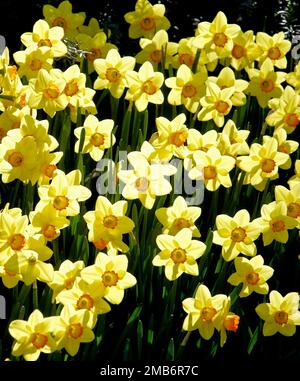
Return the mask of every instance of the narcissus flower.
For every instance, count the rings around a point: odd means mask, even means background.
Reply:
[[[287,66],[287,62],[286,55],[291,47],[291,42],[285,39],[284,32],[280,32],[275,34],[271,36],[264,32],[258,32],[256,36],[256,43],[260,50],[259,61],[260,65],[267,58],[271,59],[273,65],[281,69],[285,69]]]
[[[139,199],[146,209],[152,209],[156,198],[156,196],[162,196],[170,193],[172,189],[170,182],[165,178],[175,174],[177,170],[173,165],[169,164],[156,163],[156,162],[150,164],[147,159],[147,157],[141,152],[135,151],[128,154],[128,160],[134,169],[126,170],[118,170],[118,178],[126,184],[122,191],[122,196],[128,200]]]
[[[188,175],[192,180],[196,179],[204,179],[204,183],[206,188],[210,191],[214,191],[218,189],[222,185],[227,188],[231,187],[232,183],[230,178],[229,173],[235,166],[235,159],[229,156],[225,155],[222,156],[219,150],[215,147],[211,147],[207,152],[201,151],[195,151],[193,154],[193,159],[195,164],[189,172]]]
[[[172,88],[168,96],[168,102],[172,105],[179,105],[183,104],[189,112],[195,113],[199,105],[199,101],[201,97],[205,95],[205,82],[207,78],[207,71],[205,66],[201,66],[198,72],[194,74],[188,65],[182,64],[177,71],[176,77],[171,77],[166,79],[165,83],[167,87]]]
[[[223,214],[217,216],[216,221],[217,231],[214,231],[213,242],[218,245],[222,245],[222,256],[227,261],[233,260],[236,257],[241,253],[245,255],[252,256],[256,255],[256,247],[254,242],[260,234],[261,230],[260,225],[254,221],[250,222],[250,215],[246,209],[242,209],[236,213],[233,217]]]
[[[0,116],[0,144],[2,140],[6,135],[7,135],[8,131],[15,129],[19,129],[22,120],[26,115],[30,115],[32,110],[27,106],[22,108],[23,109],[19,109],[13,106],[9,106]]]
[[[253,258],[249,260],[243,257],[239,257],[235,258],[234,263],[236,271],[229,277],[227,281],[234,286],[238,286],[242,282],[243,286],[239,295],[241,297],[247,297],[253,292],[261,294],[267,294],[269,291],[269,287],[266,281],[273,276],[274,270],[272,267],[264,265],[264,261],[262,255],[258,255]]]
[[[94,89],[99,90],[105,89],[107,88],[110,92],[112,96],[118,99],[122,96],[127,83],[125,77],[128,70],[133,71],[135,64],[135,58],[130,56],[121,57],[116,49],[111,49],[107,54],[106,58],[99,58],[94,60],[94,66],[98,76],[94,84]]]
[[[104,298],[112,304],[120,304],[124,297],[124,290],[128,288],[133,287],[136,283],[136,279],[131,273],[127,272],[128,262],[126,255],[109,256],[103,253],[99,253],[96,258],[95,264],[87,267],[81,271],[81,278],[88,283],[92,283],[101,284],[101,287],[104,287]]]
[[[270,302],[268,303],[263,303],[258,305],[255,309],[260,318],[264,320],[263,331],[263,336],[271,336],[278,332],[285,336],[291,336],[295,334],[297,325],[300,325],[300,312],[298,311],[299,305],[299,294],[296,292],[291,292],[287,294],[283,297],[278,291],[274,290],[269,294]]]
[[[283,72],[275,72],[272,62],[268,57],[263,63],[259,69],[252,68],[247,70],[250,80],[249,85],[245,92],[249,93],[249,94],[256,97],[260,107],[264,108],[268,106],[268,101],[272,98],[276,98],[280,97],[283,91],[281,84],[285,79],[287,73]]]
[[[194,206],[188,206],[186,202],[182,196],[178,196],[174,201],[173,205],[169,207],[165,207],[157,209],[155,213],[156,217],[163,226],[162,232],[165,234],[176,235],[181,229],[187,228],[191,230],[193,237],[200,237],[200,233],[198,229],[195,224],[195,222],[201,214],[201,208]]]
[[[278,202],[282,201],[286,204],[287,208],[287,216],[297,219],[297,220],[300,225],[300,183],[294,186],[289,190],[283,186],[279,185],[275,187],[275,198],[276,202]]]
[[[56,343],[54,339],[51,335],[51,322],[52,318],[44,318],[42,313],[37,309],[32,312],[27,321],[21,320],[15,320],[11,322],[8,329],[10,334],[15,340],[13,344],[12,351],[13,356],[19,356],[23,355],[24,359],[28,361],[36,361],[42,352],[48,354],[56,350]]]
[[[134,39],[142,37],[152,38],[158,30],[168,30],[170,26],[169,20],[164,16],[165,12],[165,6],[162,4],[157,4],[153,5],[147,0],[137,0],[135,7],[135,11],[126,13],[124,17],[126,22],[130,24],[129,31],[129,37]]]
[[[230,312],[231,303],[231,299],[229,295],[226,300],[225,300],[223,304],[223,308],[221,310],[217,315],[214,321],[214,324],[217,330],[220,331],[220,346],[223,347],[227,339],[227,332],[236,332],[238,329],[240,320],[240,316],[235,314],[232,312]]]
[[[59,26],[55,26],[51,29],[48,24],[45,20],[38,20],[33,27],[33,32],[29,32],[22,34],[21,39],[22,43],[28,48],[29,47],[37,48],[44,47],[48,47],[51,51],[52,56],[56,58],[64,56],[67,52],[67,48],[62,40],[64,36],[64,30]]]
[[[84,130],[85,134],[82,151],[83,155],[88,152],[93,160],[98,161],[103,157],[104,150],[111,147],[115,142],[115,136],[111,133],[114,125],[114,121],[110,119],[107,119],[100,121],[94,115],[89,115],[85,120],[83,127],[79,127],[74,130],[74,133],[78,140],[75,145],[75,152],[79,153],[80,139],[82,130]]]
[[[64,29],[65,36],[72,39],[78,32],[78,29],[84,22],[86,15],[84,12],[76,13],[72,13],[72,4],[68,1],[62,1],[57,8],[49,4],[43,5],[43,14],[45,18],[49,25],[53,27],[58,26]]]
[[[217,131],[213,130],[208,131],[203,134],[197,130],[195,129],[189,129],[187,139],[187,146],[189,150],[190,151],[194,151],[201,150],[205,152],[206,152],[212,147],[217,147],[218,145],[218,135]]]
[[[165,30],[161,30],[156,33],[152,39],[140,38],[140,47],[143,49],[135,56],[137,63],[142,64],[146,61],[150,61],[155,68],[158,64],[162,64],[164,68],[168,69],[169,65],[172,61],[173,57],[177,51],[178,44],[173,42],[169,42],[168,34]]]
[[[298,223],[294,218],[287,215],[287,208],[286,204],[282,201],[278,202],[275,201],[268,204],[263,205],[261,209],[261,217],[256,219],[255,222],[261,226],[261,230],[263,235],[263,240],[264,246],[271,244],[275,240],[282,243],[286,243],[288,240],[288,230],[297,227]]]
[[[214,331],[216,327],[216,322],[218,315],[222,310],[224,304],[228,296],[222,294],[218,294],[213,297],[206,285],[201,284],[197,289],[196,293],[194,298],[189,298],[185,299],[182,303],[184,311],[188,314],[185,318],[183,325],[183,330],[188,331],[192,331],[198,329],[200,336],[206,340],[209,340],[213,335]]]
[[[126,99],[134,102],[136,107],[138,111],[143,112],[147,107],[148,103],[161,104],[163,103],[164,97],[162,92],[160,89],[163,84],[164,80],[164,75],[159,72],[154,72],[152,64],[147,60],[140,68],[138,72],[130,70],[126,72],[126,77],[128,89],[125,98]]]
[[[243,33],[241,30],[239,33],[233,40],[233,46],[231,52],[231,65],[234,69],[239,70],[246,68],[250,68],[253,66],[253,62],[257,59],[260,53],[259,49],[254,41],[255,39],[252,29]]]
[[[233,39],[238,35],[240,31],[240,27],[235,24],[227,24],[227,18],[223,12],[219,11],[214,19],[212,23],[206,22],[202,22],[198,24],[196,32],[196,37],[194,40],[194,45],[200,49],[204,48],[208,51],[211,50],[215,52],[219,58],[224,58],[229,56],[231,51],[233,47]]]
[[[292,161],[290,155],[298,149],[299,145],[300,144],[296,141],[292,140],[287,140],[287,132],[282,128],[281,128],[274,131],[273,137],[275,137],[278,143],[278,151],[281,152],[285,153],[289,155],[287,162],[283,165],[280,167],[285,170],[290,168],[292,164]]]
[[[24,75],[28,80],[32,78],[36,78],[38,73],[40,69],[44,69],[48,71],[52,69],[53,59],[53,55],[50,48],[44,47],[37,48],[31,45],[30,47],[23,51],[19,51],[13,54],[14,59],[19,66],[18,73],[21,79]]]
[[[218,137],[218,144],[217,146],[222,154],[223,154],[235,157],[239,155],[247,155],[249,152],[249,147],[246,140],[249,135],[250,131],[248,130],[239,130],[230,118],[226,123],[222,131]]]
[[[154,257],[152,262],[154,266],[165,266],[165,275],[167,279],[171,281],[176,279],[184,273],[195,276],[199,274],[198,263],[195,261],[204,254],[206,247],[204,243],[196,240],[192,240],[192,230],[185,228],[178,232],[175,236],[164,234],[158,235],[156,242],[161,251]]]

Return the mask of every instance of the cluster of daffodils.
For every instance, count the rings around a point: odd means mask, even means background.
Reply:
[[[35,23],[31,32],[22,34],[21,39],[24,49],[11,55],[7,47],[0,57],[0,154],[1,191],[17,185],[24,189],[22,201],[9,196],[0,213],[0,276],[6,288],[15,288],[20,282],[36,291],[40,284],[51,293],[52,315],[44,317],[36,303],[27,320],[17,319],[10,322],[9,331],[14,340],[11,355],[37,361],[41,353],[47,354],[64,349],[71,356],[78,354],[80,343],[92,342],[98,317],[123,301],[125,290],[136,285],[137,280],[128,270],[131,251],[140,237],[132,205],[141,207],[138,218],[152,211],[155,223],[154,254],[149,263],[163,269],[167,281],[199,279],[193,296],[181,300],[185,316],[182,327],[184,331],[198,331],[205,340],[211,339],[216,329],[220,336],[220,346],[224,345],[229,331],[237,332],[241,318],[235,311],[235,300],[226,294],[213,295],[205,284],[211,284],[206,275],[205,262],[213,247],[214,255],[219,255],[224,271],[226,288],[232,286],[241,299],[254,293],[269,295],[269,302],[256,305],[255,312],[264,321],[263,335],[269,336],[278,332],[287,336],[293,335],[300,324],[299,293],[291,292],[284,296],[274,289],[270,291],[268,281],[277,273],[264,256],[264,248],[274,243],[286,244],[300,227],[300,160],[295,160],[299,146],[300,101],[300,62],[290,74],[285,72],[291,44],[281,32],[271,36],[263,32],[242,31],[237,24],[228,24],[225,15],[219,11],[212,22],[200,22],[193,36],[171,43],[167,31],[171,26],[162,4],[153,5],[147,0],[137,0],[135,10],[126,14],[130,39],[140,39],[136,54],[121,56],[117,46],[109,42],[112,32],[103,30],[94,17],[85,25],[85,12],[73,13],[71,3],[65,0],[56,8],[51,5],[43,6],[44,18]],[[182,195],[174,196],[180,165],[189,181],[203,184],[205,195],[214,201],[209,214],[213,219],[209,234],[200,227],[205,219],[205,208],[189,204]],[[88,170],[104,157],[114,158],[114,183],[121,186],[119,194],[94,197]],[[66,248],[66,230],[81,243],[70,247],[89,245],[94,256],[71,261],[72,255],[58,248],[60,239]],[[258,199],[253,214],[246,202],[239,206],[239,197],[249,199],[254,195]],[[217,210],[219,193],[225,196],[223,211],[232,202],[231,213],[225,214]],[[110,97],[111,119],[103,118],[102,100]],[[129,167],[117,159],[120,147],[127,147]],[[246,121],[250,112],[258,113],[257,126]],[[122,104],[126,112],[118,118]],[[84,227],[77,237],[79,223]],[[148,232],[150,245],[153,232]]]

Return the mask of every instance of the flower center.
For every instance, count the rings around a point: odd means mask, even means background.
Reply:
[[[243,242],[247,235],[245,229],[241,228],[242,227],[238,227],[231,231],[231,237],[232,241],[237,242]]]
[[[155,20],[153,17],[144,17],[140,22],[140,26],[143,30],[148,31],[155,28],[156,25]]]
[[[161,62],[162,54],[161,50],[157,49],[155,50],[150,54],[150,58],[153,62],[158,64],[159,63]]]
[[[33,59],[30,63],[29,65],[31,70],[33,71],[37,71],[41,69],[42,65],[42,61],[38,59]]]
[[[170,144],[172,144],[178,147],[182,146],[185,142],[186,140],[186,136],[184,132],[175,132],[171,134],[169,140]]]
[[[10,154],[7,161],[13,166],[11,167],[18,167],[22,165],[23,161],[23,157],[22,153],[18,152],[12,152],[14,153]]]
[[[52,44],[50,40],[48,39],[41,39],[40,41],[39,39],[38,46],[39,47],[44,47],[44,46],[48,47],[52,47]]]
[[[205,167],[204,168],[204,178],[205,180],[214,179],[217,177],[217,172],[215,166],[210,165]]]
[[[50,99],[48,100],[53,100],[59,97],[60,93],[60,91],[58,87],[54,84],[50,84],[47,88],[44,89],[43,93],[45,98]]]
[[[154,83],[150,80],[148,80],[144,82],[142,86],[142,91],[147,94],[150,95],[152,95],[157,92],[157,88]]]
[[[98,147],[104,144],[105,138],[103,134],[99,133],[94,133],[90,138],[90,142],[93,146]]]
[[[197,90],[195,86],[191,84],[187,84],[183,86],[182,91],[182,96],[186,98],[190,98],[194,97],[197,93]]]
[[[211,307],[204,307],[201,312],[201,316],[200,317],[202,321],[207,321],[207,322],[211,321],[214,316],[215,316],[217,312],[215,308]]]
[[[178,231],[182,230],[183,228],[187,228],[191,227],[192,224],[187,219],[183,218],[177,218],[173,223],[173,225],[176,229]]]
[[[94,300],[89,294],[85,293],[83,295],[82,294],[78,300],[76,305],[77,309],[86,309],[90,310],[94,305]]]
[[[53,203],[54,208],[58,210],[62,210],[68,207],[69,203],[69,201],[67,197],[63,196],[58,196],[54,198]]]
[[[261,168],[263,172],[270,173],[275,169],[276,165],[275,161],[272,159],[263,159],[261,162]]]
[[[116,285],[119,279],[118,275],[113,271],[105,271],[102,276],[102,281],[105,287],[109,287],[114,286]]]
[[[72,80],[66,84],[64,91],[67,96],[72,96],[77,94],[79,90],[78,84],[76,80]]]
[[[260,278],[259,279],[259,274],[255,272],[249,272],[248,274],[247,272],[245,279],[246,277],[246,282],[251,285],[255,285],[259,282]]]
[[[117,217],[113,215],[109,215],[104,217],[103,222],[104,227],[108,228],[109,229],[113,229],[117,227],[118,223],[118,219]]]
[[[293,114],[287,114],[284,119],[284,122],[289,126],[293,128],[295,128],[299,123],[299,119],[297,114],[291,113]]]
[[[220,33],[215,33],[213,39],[214,44],[219,47],[224,47],[228,40],[227,36],[222,32]]]
[[[228,315],[224,320],[224,327],[226,330],[236,332],[238,329],[240,318],[238,315]]]
[[[87,60],[88,58],[89,62],[93,62],[95,59],[100,58],[102,57],[102,53],[101,50],[96,48],[92,48],[87,55]]]
[[[136,189],[140,192],[146,192],[149,186],[149,182],[147,178],[143,177],[138,178],[135,182],[135,185]]]
[[[103,239],[99,239],[99,240],[93,242],[94,246],[98,249],[100,250],[104,249],[107,245],[109,241],[107,241]]]
[[[65,19],[63,17],[59,16],[57,17],[52,21],[51,25],[53,26],[57,26],[62,27],[65,31],[67,28],[67,23]]]
[[[281,57],[281,53],[279,48],[277,47],[271,47],[268,51],[268,57],[272,60],[276,60],[280,58]]]
[[[220,100],[215,103],[215,107],[218,112],[222,114],[226,113],[228,111],[229,107],[228,103]]]
[[[275,322],[281,325],[283,325],[287,323],[288,321],[288,313],[284,311],[278,311],[274,314],[274,318]]]
[[[25,237],[21,234],[13,234],[9,239],[9,244],[12,249],[18,251],[22,249],[25,245],[26,241]]]
[[[190,67],[192,66],[194,61],[194,57],[190,54],[186,53],[181,53],[183,54],[179,54],[179,63],[181,64],[185,64]]]
[[[118,69],[114,68],[108,68],[105,75],[107,80],[110,82],[115,83],[119,81],[121,77],[121,75]]]
[[[239,59],[246,56],[246,50],[243,46],[239,45],[234,45],[231,53],[234,58]]]
[[[290,203],[287,207],[287,215],[294,218],[298,218],[300,215],[300,204],[298,203]]]
[[[75,279],[73,278],[75,277],[70,277],[72,278],[67,278],[64,282],[64,288],[68,290],[69,290],[73,287]]]
[[[37,349],[41,349],[42,348],[47,344],[48,340],[48,336],[44,334],[38,333],[33,333],[31,337],[31,342]]]
[[[44,175],[50,178],[53,178],[54,173],[57,168],[56,165],[52,164],[48,164],[50,165],[46,165],[43,169],[43,171]]]
[[[50,224],[48,225],[47,225],[42,228],[42,232],[45,238],[49,240],[55,239],[57,235],[56,228],[54,225]]]
[[[83,326],[79,323],[73,323],[69,325],[68,330],[68,336],[74,339],[77,339],[81,337],[83,333]]]
[[[186,252],[185,250],[180,248],[177,248],[173,250],[171,254],[171,258],[175,264],[177,264],[184,263],[186,260]]]
[[[286,229],[284,221],[280,220],[272,220],[270,224],[271,226],[272,231],[275,233],[285,231]]]
[[[263,92],[268,93],[272,92],[272,91],[275,87],[275,85],[273,81],[274,80],[269,79],[265,79],[260,82],[260,87]]]

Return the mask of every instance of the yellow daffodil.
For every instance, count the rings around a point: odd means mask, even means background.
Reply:
[[[45,20],[38,20],[33,27],[33,32],[27,32],[21,35],[21,40],[24,45],[27,48],[32,46],[34,48],[46,47],[50,48],[53,57],[55,58],[64,56],[67,52],[67,48],[63,41],[64,34],[64,30],[59,26],[55,26],[50,28],[48,24]]]
[[[28,103],[31,108],[39,109],[43,109],[49,116],[53,117],[57,111],[62,110],[66,108],[68,104],[68,98],[64,91],[66,85],[66,81],[63,77],[63,73],[58,69],[52,69],[48,72],[44,69],[40,69],[36,79],[30,79],[30,86],[31,92],[29,98]]]
[[[254,35],[252,29],[243,33],[241,30],[239,33],[233,40],[233,46],[231,52],[231,66],[235,69],[240,71],[245,68],[250,68],[254,66],[254,61],[259,57],[260,51],[258,47],[254,41],[255,40]]]
[[[205,66],[201,66],[201,68],[195,75],[192,71],[186,64],[182,64],[177,71],[176,77],[171,77],[166,79],[165,83],[167,87],[172,88],[168,96],[168,102],[172,105],[179,105],[183,104],[189,112],[195,113],[199,105],[199,101],[201,97],[205,94],[205,82],[207,78],[207,72]]]
[[[98,77],[94,83],[94,89],[101,90],[107,88],[110,92],[113,97],[119,99],[122,95],[126,86],[126,81],[125,77],[128,70],[133,71],[135,64],[135,58],[130,56],[121,57],[116,49],[111,49],[107,54],[106,58],[104,60],[103,58],[95,59],[94,64],[95,69],[98,75]]]
[[[236,257],[241,253],[245,255],[252,256],[256,255],[256,247],[254,242],[260,234],[261,230],[259,224],[254,221],[250,222],[250,215],[246,209],[242,209],[236,213],[233,217],[223,214],[216,216],[216,223],[217,231],[214,231],[213,240],[214,243],[222,246],[222,256],[227,261],[233,260]]]
[[[97,249],[103,250],[110,242],[115,249],[123,252],[127,252],[129,248],[122,240],[124,234],[131,233],[135,225],[129,217],[125,216],[128,204],[126,200],[119,201],[113,204],[104,196],[98,196],[96,201],[95,210],[85,213],[84,218],[87,224],[89,231],[88,239],[92,242]]]
[[[9,106],[0,116],[0,144],[2,140],[5,136],[6,136],[8,131],[15,129],[19,129],[22,120],[25,115],[30,115],[31,112],[29,107],[28,106],[24,107],[21,109],[19,109],[13,106]]]
[[[273,180],[279,178],[278,169],[283,167],[289,159],[289,155],[287,153],[279,152],[278,147],[278,142],[276,138],[268,136],[264,136],[262,145],[258,143],[253,143],[250,147],[250,151],[249,156],[239,156],[237,159],[238,166],[247,173],[243,184],[250,184],[260,191],[264,190],[266,184],[268,179]]]
[[[223,347],[227,339],[227,331],[232,332],[236,332],[238,329],[240,320],[240,316],[235,314],[232,312],[230,312],[231,304],[231,299],[229,295],[225,301],[224,300],[223,306],[221,310],[217,315],[214,321],[214,324],[216,328],[220,333],[220,346]]]
[[[15,356],[19,356],[23,355],[24,359],[28,361],[36,361],[42,352],[48,354],[56,350],[56,345],[55,341],[51,335],[51,322],[52,318],[44,318],[42,313],[36,309],[29,315],[28,321],[20,320],[13,320],[9,326],[9,333],[14,339],[12,350],[12,354]]]
[[[292,161],[290,157],[290,154],[294,152],[298,149],[299,145],[299,143],[293,140],[287,140],[287,133],[284,129],[280,128],[275,130],[273,136],[277,139],[278,143],[278,151],[281,152],[285,153],[289,155],[289,158],[285,164],[280,167],[285,170],[290,168],[292,164]]]
[[[300,160],[296,160],[295,163],[295,175],[293,176],[288,180],[288,184],[291,189],[295,186],[295,185],[300,184]]]
[[[169,164],[154,163],[150,164],[149,163],[146,156],[141,152],[135,151],[128,154],[128,160],[133,167],[133,169],[125,170],[118,170],[118,177],[125,185],[122,191],[122,196],[128,200],[139,199],[146,209],[152,209],[156,196],[162,196],[170,193],[172,189],[170,182],[164,176],[168,177],[176,173],[177,169],[173,165]]]
[[[83,127],[79,127],[74,130],[74,133],[78,140],[75,145],[75,152],[79,153],[80,138],[83,128],[85,132],[85,136],[83,144],[82,153],[89,153],[93,160],[98,161],[103,157],[104,150],[111,147],[115,142],[115,137],[112,133],[114,123],[112,119],[107,119],[100,121],[93,115],[89,115],[86,119]]]
[[[227,18],[223,12],[219,11],[214,19],[211,23],[207,22],[202,22],[198,24],[196,32],[196,37],[194,41],[195,46],[200,49],[204,48],[208,51],[211,50],[215,52],[219,58],[224,58],[230,56],[233,46],[233,39],[238,35],[240,31],[240,27],[235,24],[227,24]]]
[[[275,72],[272,62],[269,58],[266,58],[259,69],[252,68],[247,70],[248,75],[250,80],[249,85],[245,92],[249,93],[252,96],[256,97],[260,107],[264,108],[268,106],[268,101],[272,98],[276,98],[280,97],[283,91],[281,84],[285,79],[287,73],[283,72]]]
[[[266,122],[269,126],[273,126],[275,129],[284,128],[288,134],[294,132],[299,123],[300,119],[300,95],[294,91],[294,90],[291,86],[287,86],[284,91],[280,98],[273,98],[268,102],[268,106],[271,110],[266,118]]]
[[[174,236],[166,234],[157,235],[156,243],[161,251],[154,257],[152,263],[155,266],[165,266],[165,275],[167,279],[171,281],[176,279],[184,273],[191,275],[197,276],[199,273],[198,265],[196,260],[204,254],[206,247],[204,243],[196,240],[192,240],[192,231],[187,228],[183,228]]]
[[[165,6],[162,4],[156,4],[152,5],[148,0],[137,0],[135,7],[135,11],[126,13],[124,17],[126,22],[130,24],[129,31],[129,37],[133,39],[143,37],[152,38],[158,30],[168,30],[170,26],[169,20],[164,16],[165,12]]]
[[[222,127],[225,122],[225,116],[229,114],[233,105],[231,99],[235,91],[235,87],[229,87],[222,89],[215,83],[207,81],[206,95],[201,98],[200,101],[202,108],[197,115],[199,120],[203,121],[207,121],[212,119],[218,127]]]
[[[207,132],[203,134],[197,130],[195,129],[189,129],[187,139],[187,146],[190,152],[191,151],[201,150],[205,152],[206,152],[212,147],[217,147],[218,145],[217,138],[218,140],[218,135],[217,131],[213,130],[207,131]]]
[[[186,202],[182,196],[178,196],[174,201],[173,205],[169,207],[165,207],[157,209],[155,213],[156,217],[163,226],[162,231],[165,234],[176,235],[181,229],[187,228],[192,231],[192,237],[199,237],[201,236],[198,228],[196,227],[195,222],[201,214],[201,208],[194,206],[188,206]]]
[[[52,323],[53,330],[52,332],[56,342],[58,351],[65,347],[65,349],[69,355],[74,356],[78,353],[79,349],[81,343],[88,343],[94,340],[95,336],[92,330],[95,322],[91,322],[90,320],[88,311],[84,309],[76,310],[69,305],[65,305],[61,312],[59,316],[54,317],[55,320]]]
[[[78,33],[78,29],[84,22],[86,15],[84,12],[76,13],[72,13],[72,4],[68,1],[62,1],[57,8],[49,4],[43,5],[43,14],[45,18],[49,25],[53,27],[58,26],[63,28],[66,37],[72,39]]]
[[[233,286],[237,286],[241,283],[243,283],[243,286],[239,295],[241,297],[247,297],[253,292],[261,294],[268,294],[269,290],[269,287],[266,281],[273,276],[274,270],[272,267],[264,265],[264,261],[262,255],[258,255],[253,258],[249,260],[245,258],[241,257],[235,258],[234,263],[236,271],[235,273],[231,274],[227,281]]]
[[[285,336],[291,336],[295,334],[297,325],[300,325],[300,312],[298,311],[299,305],[299,294],[296,292],[291,292],[287,294],[283,297],[277,290],[271,291],[269,296],[270,302],[266,303],[259,304],[255,309],[260,318],[264,320],[263,331],[263,336],[271,336],[278,332]]]
[[[0,277],[2,280],[3,285],[8,288],[14,288],[18,283],[18,282],[22,280],[22,276],[19,270],[18,262],[17,262],[16,258],[12,257],[5,264],[4,266],[0,265]]]
[[[270,244],[275,240],[282,243],[286,243],[289,237],[288,230],[297,227],[298,223],[296,219],[287,215],[287,207],[284,201],[277,202],[275,201],[268,204],[264,204],[261,209],[261,217],[256,219],[255,222],[260,225],[263,236],[263,241],[265,247]]]
[[[283,186],[279,185],[275,187],[275,198],[276,202],[278,202],[283,201],[285,204],[287,208],[287,216],[291,217],[297,220],[298,222],[298,229],[300,225],[300,183],[293,186],[291,190],[288,189]]]
[[[176,54],[177,50],[178,44],[173,42],[169,42],[168,34],[165,30],[161,30],[156,33],[152,39],[140,38],[140,47],[143,49],[135,57],[137,63],[142,64],[146,61],[150,61],[155,68],[158,64],[160,64],[167,69],[172,62],[174,54]]]
[[[65,260],[60,264],[59,270],[55,271],[53,277],[52,281],[48,283],[49,287],[53,290],[52,303],[54,302],[57,296],[61,291],[66,290],[70,290],[73,286],[76,279],[79,278],[81,270],[84,268],[84,262],[80,260],[75,262],[71,262],[70,260]]]
[[[19,51],[13,54],[14,59],[19,66],[18,73],[21,79],[24,75],[28,80],[32,78],[36,78],[38,73],[40,69],[44,69],[48,71],[52,68],[53,61],[51,49],[47,47],[43,47],[37,48],[32,46],[23,51]]]
[[[80,185],[82,173],[78,170],[74,170],[67,174],[61,173],[54,177],[50,185],[41,185],[38,189],[40,200],[36,207],[36,210],[40,210],[46,205],[50,204],[64,216],[74,216],[79,214],[79,203],[86,200],[91,197],[91,191],[87,188],[81,185]]]
[[[197,289],[196,293],[194,298],[188,298],[183,300],[182,304],[184,310],[187,314],[183,323],[183,330],[188,331],[192,331],[198,329],[200,336],[206,340],[209,340],[213,335],[216,326],[215,322],[219,314],[222,310],[224,303],[227,299],[226,295],[220,294],[212,296],[207,286],[201,284]]]
[[[267,58],[271,59],[274,66],[284,70],[287,66],[287,62],[286,55],[291,47],[291,42],[285,39],[284,32],[280,32],[275,34],[271,36],[264,32],[258,32],[256,36],[256,44],[260,50],[259,61],[260,65]]]
[[[290,85],[294,87],[296,92],[299,93],[300,87],[300,62],[298,62],[295,66],[293,72],[289,72],[286,77],[286,82]]]
[[[163,84],[164,80],[164,75],[159,72],[154,72],[152,64],[147,60],[140,68],[138,72],[128,70],[126,73],[126,77],[128,89],[125,98],[126,99],[134,102],[136,107],[138,111],[143,112],[147,107],[148,103],[161,104],[163,103],[164,99],[163,93],[160,89]]]
[[[133,287],[136,283],[136,279],[131,273],[127,272],[128,262],[126,255],[109,256],[108,254],[100,253],[96,256],[95,264],[87,267],[81,271],[81,278],[88,283],[95,283],[100,284],[105,289],[104,298],[112,304],[120,304],[124,297],[124,290],[128,288]]]
[[[246,140],[249,135],[250,131],[248,130],[241,130],[237,129],[235,123],[229,119],[226,123],[222,131],[218,137],[218,147],[221,153],[221,154],[236,157],[240,155],[245,155],[249,154],[249,147]]]
[[[193,154],[193,159],[196,165],[189,171],[188,175],[192,180],[197,179],[204,179],[204,183],[206,188],[210,191],[214,191],[218,189],[222,185],[227,188],[231,187],[232,183],[230,178],[229,173],[235,166],[235,159],[229,156],[225,155],[222,156],[219,150],[214,147],[210,147],[207,152],[201,151],[195,151]]]

